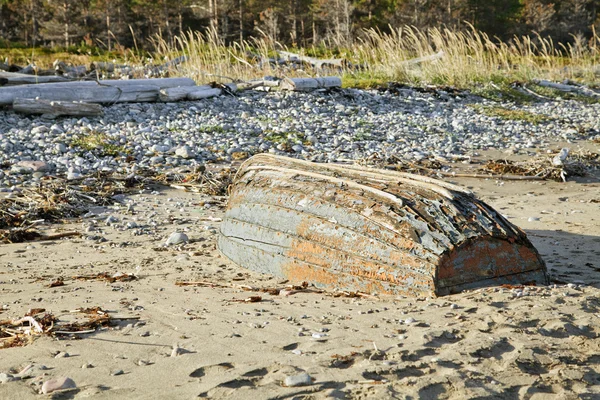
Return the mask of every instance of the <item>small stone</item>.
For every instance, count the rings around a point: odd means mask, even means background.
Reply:
[[[528,220],[528,222],[535,222],[540,220],[540,218],[538,217],[529,217]]]
[[[83,369],[87,369],[95,367],[92,365],[94,364],[88,363],[84,363],[86,364],[83,364],[81,368]]]
[[[62,352],[58,352],[54,357],[55,358],[68,358],[70,356],[69,353],[61,351]]]
[[[300,374],[287,376],[284,381],[284,386],[288,387],[292,387],[303,386],[311,385],[313,380],[311,376],[306,373],[302,373]]]
[[[32,172],[45,172],[49,170],[49,168],[48,164],[42,161],[21,161],[16,164],[19,167],[25,168],[31,171]]]
[[[13,381],[18,380],[18,379],[11,374],[4,373],[0,373],[0,384],[2,384]]]
[[[109,216],[105,221],[106,225],[109,226],[113,224],[118,222],[118,218],[117,218],[114,216]]]
[[[176,148],[175,155],[176,155],[185,159],[189,159],[194,157],[195,155],[193,151],[187,146],[183,146],[177,149]]]
[[[55,151],[58,153],[63,153],[67,152],[67,148],[65,144],[61,143],[57,143],[55,146]]]
[[[408,325],[411,324],[415,323],[417,321],[414,318],[410,317],[408,318],[403,322]]]
[[[125,372],[121,369],[117,369],[119,370],[115,370],[111,372],[112,377],[113,376],[117,376],[125,374],[123,373]]]
[[[69,171],[67,175],[67,180],[74,180],[78,179],[82,177],[82,174],[78,172],[73,171]]]
[[[48,394],[58,390],[72,389],[76,388],[76,384],[71,378],[65,377],[59,377],[47,381],[43,383],[41,390],[41,394]]]
[[[188,236],[184,233],[178,232],[173,232],[169,237],[166,242],[166,245],[174,245],[186,242],[190,241],[189,240]]]

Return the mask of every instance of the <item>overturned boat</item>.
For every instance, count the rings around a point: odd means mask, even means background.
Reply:
[[[525,233],[464,188],[423,176],[351,165],[321,164],[273,155],[261,154],[248,159],[241,167],[231,188],[230,197],[218,241],[220,252],[242,267],[288,279],[293,283],[308,282],[325,289],[411,296],[440,296],[480,287],[504,284],[548,284],[545,264]]]

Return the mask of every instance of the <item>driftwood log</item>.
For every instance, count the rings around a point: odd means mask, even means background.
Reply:
[[[165,102],[170,102],[184,100],[197,100],[220,96],[223,91],[219,88],[214,88],[210,85],[203,85],[199,86],[185,86],[160,89],[159,100]],[[237,85],[234,83],[229,83],[223,86],[232,92],[237,91]]]
[[[15,99],[13,106],[13,110],[16,112],[28,114],[42,114],[51,117],[66,116],[64,115],[75,116],[99,116],[103,114],[103,109],[101,105],[91,103],[69,102],[54,101],[38,99]]]
[[[190,78],[158,78],[156,79],[116,80],[86,81],[79,81],[30,85],[24,85],[5,87],[0,88],[0,105],[8,105],[13,103],[16,98],[34,98],[59,101],[80,101],[92,103],[148,102],[157,100],[161,89],[180,86],[192,86],[196,83]]]
[[[53,83],[60,82],[66,82],[69,80],[67,78],[59,76],[42,76],[0,71],[0,86],[5,86],[29,84]]]
[[[311,65],[315,68],[319,69],[325,66],[335,67],[339,68],[343,68],[346,64],[346,60],[342,58],[336,59],[322,59],[300,55],[299,54],[283,51],[278,51],[279,55],[286,61],[299,62],[304,62]]]
[[[331,77],[313,78],[287,78],[280,82],[280,88],[284,90],[305,91],[309,91],[322,88],[331,88],[335,87],[339,88],[342,84],[341,78],[336,76],[329,76]]]
[[[534,79],[534,83],[538,85],[538,86],[551,88],[560,91],[570,93],[577,93],[588,96],[595,97],[600,97],[600,92],[594,91],[594,90],[584,86],[570,84],[560,83],[551,82],[546,80]]]
[[[539,254],[523,232],[467,190],[451,184],[417,175],[345,165],[319,164],[271,155],[256,155],[243,164],[233,184],[218,243],[221,253],[243,267],[289,279],[293,283],[309,282],[326,289],[417,296],[444,295],[482,286],[505,284],[548,284],[545,265]]]

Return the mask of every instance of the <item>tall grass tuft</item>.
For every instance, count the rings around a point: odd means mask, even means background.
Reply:
[[[180,36],[175,36],[172,42],[168,42],[160,37],[155,38],[153,42],[158,56],[163,59],[172,59],[181,55],[188,55],[188,60],[177,72],[199,82],[233,80],[244,80],[276,74],[268,60],[276,55],[276,47],[283,48],[267,36],[227,46],[216,30],[210,30],[206,33],[190,31]]]
[[[369,82],[399,81],[419,85],[433,84],[454,86],[461,88],[471,88],[493,83],[503,83],[517,81],[528,82],[535,78],[559,81],[569,79],[590,84],[598,84],[600,80],[600,38],[595,34],[589,41],[580,36],[575,36],[571,44],[555,44],[551,39],[535,34],[530,36],[514,37],[510,42],[502,42],[470,26],[462,31],[438,28],[422,30],[409,26],[404,26],[384,32],[374,29],[364,29],[352,45],[345,47],[335,47],[336,43],[322,43],[309,49],[290,49],[298,53],[326,57],[344,57],[353,65],[361,68],[346,68],[341,72],[346,79],[360,85],[360,81]],[[231,78],[245,80],[271,75],[280,76],[314,76],[325,73],[307,68],[289,67],[276,67],[267,60],[276,56],[277,49],[286,49],[266,35],[232,45],[226,45],[223,39],[214,30],[204,34],[193,31],[176,37],[170,43],[158,37],[154,42],[157,55],[167,60],[185,53],[190,59],[177,73],[194,78],[199,82]],[[442,59],[418,63],[406,62],[412,59],[431,55],[442,51]]]

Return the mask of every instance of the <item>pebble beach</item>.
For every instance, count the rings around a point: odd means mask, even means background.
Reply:
[[[20,115],[7,112],[0,114],[0,164],[7,166],[0,173],[0,186],[4,191],[16,184],[41,178],[46,171],[73,179],[98,171],[131,174],[142,168],[158,169],[189,168],[206,163],[218,162],[225,163],[257,153],[268,152],[302,158],[317,162],[344,162],[361,160],[377,155],[381,157],[394,156],[407,161],[433,159],[444,162],[468,159],[487,149],[496,149],[513,153],[541,150],[553,151],[551,143],[597,138],[600,134],[600,104],[587,104],[571,101],[555,101],[523,106],[505,105],[506,109],[516,109],[539,119],[534,122],[484,115],[479,108],[498,105],[466,94],[449,94],[443,91],[424,93],[409,89],[389,91],[368,91],[347,89],[338,92],[310,93],[246,91],[235,97],[223,96],[196,102],[120,104],[106,107],[104,116],[95,118],[61,118],[56,120]],[[94,144],[100,151],[91,152],[84,139],[89,136],[98,137],[101,143]],[[42,163],[31,165],[27,161],[38,161]]]

